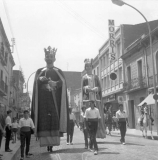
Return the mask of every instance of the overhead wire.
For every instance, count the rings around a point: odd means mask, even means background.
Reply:
[[[60,2],[58,3],[60,7],[61,7],[66,11],[78,21],[88,28],[89,29],[94,33],[98,35],[100,38],[105,39],[105,36],[102,35],[106,35],[100,32],[93,26],[88,22],[81,16],[70,7],[69,7],[64,3],[60,0],[54,2]]]
[[[9,26],[10,31],[13,37],[14,38],[15,38],[14,35],[12,28],[12,26],[10,20],[10,19],[6,5],[5,0],[2,0],[5,12]],[[20,60],[19,55],[18,49],[16,43],[15,46],[16,52],[20,66],[20,68],[22,68]]]

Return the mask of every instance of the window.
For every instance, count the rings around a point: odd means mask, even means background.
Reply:
[[[94,76],[95,74],[95,69],[94,71]]]
[[[104,80],[102,78],[102,90],[104,87]]]
[[[106,53],[106,67],[110,66],[109,65],[109,53]]]
[[[107,77],[107,88],[110,88],[110,83],[109,74]]]
[[[121,46],[120,48],[121,44],[120,46],[120,41],[119,39],[116,43],[116,49],[117,57],[120,58],[121,54],[121,50],[120,52]]]
[[[122,72],[122,68],[123,67],[119,68],[119,82],[122,82],[123,78],[121,77],[123,76]]]
[[[107,77],[104,77],[104,89],[107,89],[107,83],[106,80],[107,82]]]
[[[127,73],[128,83],[131,83],[131,67],[129,65],[127,68]]]
[[[115,72],[117,76],[116,80],[115,81],[115,85],[119,84],[118,83],[118,70],[115,71]]]
[[[143,74],[142,71],[142,60],[140,60],[137,62],[138,68],[138,78],[141,79]]]
[[[97,67],[97,74],[99,77],[99,67]]]
[[[7,84],[7,77],[5,77],[5,84]]]
[[[1,80],[3,80],[3,71],[1,69]]]

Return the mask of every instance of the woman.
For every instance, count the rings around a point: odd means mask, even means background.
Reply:
[[[101,116],[101,120],[100,120],[98,125],[99,125],[97,132],[97,138],[105,138],[106,136],[104,120],[104,114],[102,102],[102,94],[100,82],[98,76],[92,74],[92,60],[87,59],[83,62],[85,62],[85,69],[86,73],[82,78],[82,85],[81,83],[82,93],[83,105],[85,105],[87,109],[89,106],[89,102],[93,100],[95,103],[95,105],[99,110]]]

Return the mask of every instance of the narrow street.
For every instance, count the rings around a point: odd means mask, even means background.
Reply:
[[[40,148],[39,146],[39,142],[34,140],[36,139],[33,136],[31,143],[31,153],[35,154],[28,160],[106,160],[104,159],[111,160],[157,160],[158,154],[157,149],[158,151],[158,143],[155,139],[155,141],[147,139],[140,138],[127,136],[126,139],[126,145],[121,145],[119,141],[120,137],[116,135],[108,136],[108,134],[106,139],[97,139],[98,143],[99,149],[98,155],[94,155],[93,153],[88,150],[84,150],[84,144],[82,132],[77,128],[75,128],[74,138],[73,145],[66,145],[66,136],[64,136],[61,140],[61,145],[58,147],[54,147],[54,149],[53,153],[48,153],[45,147]]]

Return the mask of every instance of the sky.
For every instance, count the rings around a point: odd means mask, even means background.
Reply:
[[[84,67],[84,59],[89,58],[95,58],[99,52],[99,50],[108,38],[108,19],[114,19],[116,28],[121,24],[132,24],[143,23],[144,21],[140,14],[131,8],[125,5],[121,7],[115,5],[109,0],[0,0],[0,14],[9,42],[11,42],[11,38],[15,38],[16,47],[13,55],[15,63],[14,69],[22,68],[23,73],[25,78],[25,82],[27,82],[30,75],[38,69],[45,66],[44,55],[44,48],[47,48],[49,45],[58,49],[57,52],[55,66],[65,71],[77,71],[82,72]],[[125,2],[132,5],[142,12],[149,21],[158,19],[158,12],[157,8],[158,4],[158,0],[125,0]],[[29,78],[28,89],[31,95],[32,90],[34,75]]]

